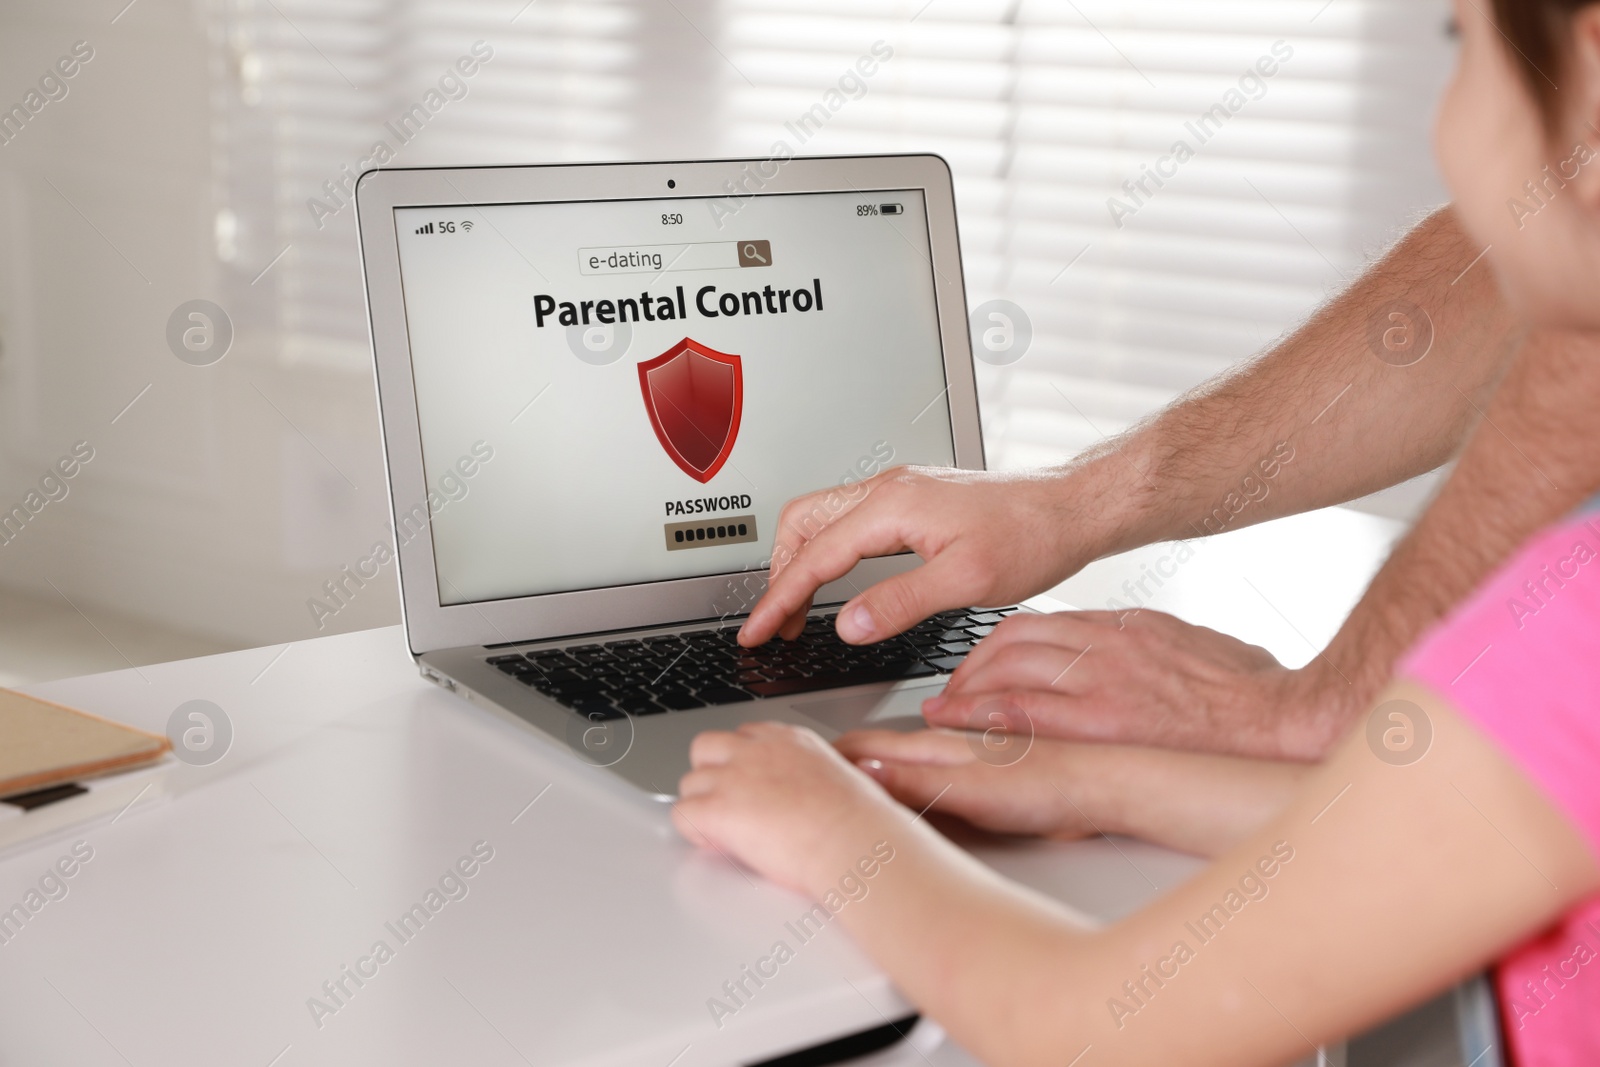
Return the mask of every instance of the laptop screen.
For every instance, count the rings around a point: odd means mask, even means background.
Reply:
[[[918,190],[725,197],[397,208],[394,212],[428,495],[427,501],[397,501],[398,538],[410,541],[431,521],[440,603],[445,605],[729,573],[764,566],[781,506],[798,494],[854,482],[897,463],[951,465],[954,453],[923,194]]]

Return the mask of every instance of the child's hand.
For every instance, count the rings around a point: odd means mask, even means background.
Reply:
[[[1077,791],[1078,777],[1067,763],[1072,745],[1048,740],[1009,735],[1010,750],[987,747],[988,736],[975,732],[930,729],[907,733],[888,731],[858,731],[841,736],[835,743],[841,755],[859,765],[895,797],[914,811],[928,809],[957,816],[985,830],[1076,839],[1097,832],[1086,813],[1068,798]]]
[[[691,747],[692,770],[682,779],[673,813],[674,823],[687,839],[725,853],[784,886],[817,898],[851,867],[859,855],[906,823],[903,810],[813,731],[785,724],[767,722],[742,725],[736,732],[711,731],[697,735]]]

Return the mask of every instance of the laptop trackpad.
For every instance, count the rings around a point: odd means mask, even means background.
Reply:
[[[838,733],[863,728],[909,731],[926,728],[921,709],[922,702],[938,692],[944,682],[941,678],[931,684],[841,697],[793,703],[792,707]]]

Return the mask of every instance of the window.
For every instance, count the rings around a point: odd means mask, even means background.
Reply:
[[[508,20],[504,9],[426,0],[241,3],[221,20],[233,75],[256,83],[243,94],[263,115],[232,125],[235,189],[271,198],[271,233],[251,233],[253,265],[287,248],[275,272],[284,359],[367,370],[352,215],[324,185],[343,186],[380,140],[393,146],[395,164],[544,161],[694,154],[767,155],[778,140],[803,153],[938,150],[955,169],[970,304],[1005,296],[1025,308],[1035,331],[1029,355],[1009,367],[980,367],[992,463],[1011,466],[1060,459],[1129,423],[1287,330],[1416,215],[1445,199],[1430,162],[1428,117],[1452,56],[1445,0],[1393,5],[1372,0],[1083,0],[1076,2],[949,0],[731,0],[642,4],[625,0],[531,4]],[[403,119],[479,40],[494,56],[415,133]],[[795,124],[879,40],[894,51],[821,127]],[[691,63],[660,54],[672,44],[705,44]]]
[[[518,13],[515,5],[464,5],[432,0],[271,0],[231,0],[218,15],[216,36],[224,56],[216,68],[230,83],[218,94],[228,146],[229,206],[219,221],[219,254],[242,266],[244,300],[275,319],[284,363],[369,375],[371,363],[350,193],[355,177],[369,166],[614,159],[627,155],[640,87],[635,71],[640,5],[624,0],[531,3]],[[253,267],[270,264],[253,282]]]
[[[990,465],[1019,466],[1059,460],[1122,428],[1290,329],[1408,222],[1446,199],[1430,161],[1430,114],[1453,57],[1445,0],[1400,4],[1361,0],[1054,0],[1050,2],[958,2],[954,0],[725,0],[722,32],[725,153],[766,155],[777,139],[804,153],[938,150],[955,170],[970,307],[1003,296],[1024,307],[1035,331],[1029,353],[1008,367],[979,366]],[[793,123],[878,39],[892,46],[894,55],[801,146]]]

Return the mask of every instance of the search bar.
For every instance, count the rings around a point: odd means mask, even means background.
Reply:
[[[657,273],[768,266],[772,263],[770,242],[766,240],[745,240],[655,245],[636,245],[581,248],[577,250],[580,273],[586,275]]]

